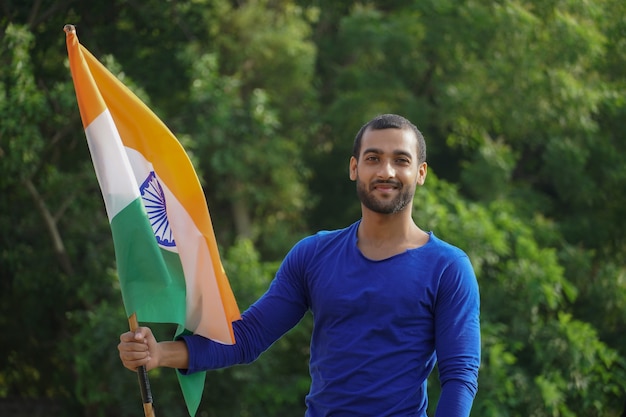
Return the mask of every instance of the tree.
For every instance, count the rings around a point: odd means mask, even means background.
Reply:
[[[312,114],[312,78],[315,49],[307,38],[309,32],[303,10],[287,2],[276,6],[266,2],[251,2],[225,11],[217,27],[214,46],[197,41],[186,48],[185,60],[189,65],[191,78],[189,100],[182,113],[178,125],[194,138],[193,148],[200,168],[206,177],[206,190],[214,208],[226,219],[232,219],[234,228],[220,227],[222,242],[231,242],[237,237],[253,239],[266,255],[279,256],[304,232],[305,226],[301,215],[309,206],[309,197],[303,184],[308,174],[301,155],[305,146]]]
[[[75,312],[88,310],[101,298],[108,298],[116,293],[112,283],[113,275],[104,265],[107,254],[112,255],[112,246],[100,238],[108,231],[107,218],[91,219],[85,213],[101,212],[101,202],[91,197],[98,191],[91,182],[93,172],[88,157],[78,161],[71,156],[86,151],[77,116],[67,120],[63,114],[75,114],[73,92],[68,84],[40,84],[35,79],[30,53],[34,37],[22,26],[8,25],[0,48],[1,70],[0,109],[5,117],[0,128],[0,191],[4,197],[0,203],[1,220],[3,229],[0,269],[2,273],[2,362],[2,394],[10,396],[72,398],[75,393],[66,379],[67,352],[73,350],[69,338],[84,324],[73,320]],[[78,128],[72,133],[72,122]]]
[[[430,174],[425,186],[417,192],[416,216],[421,226],[436,231],[438,236],[466,249],[476,270],[481,292],[481,302],[483,362],[479,374],[479,391],[472,413],[482,416],[522,415],[541,416],[620,416],[623,405],[621,395],[625,389],[626,362],[621,354],[601,340],[593,326],[574,317],[572,306],[579,291],[566,277],[556,249],[548,243],[562,240],[554,222],[538,217],[533,224],[519,218],[515,207],[505,201],[484,205],[465,201],[455,187]]]

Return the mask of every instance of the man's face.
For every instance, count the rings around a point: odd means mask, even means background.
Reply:
[[[419,163],[417,159],[417,141],[414,134],[411,130],[390,128],[379,130],[367,130],[362,137],[361,149],[358,161],[352,156],[350,163],[350,178],[356,182],[359,199],[365,208],[380,214],[394,214],[411,207],[417,184],[423,185],[426,175],[426,163]]]

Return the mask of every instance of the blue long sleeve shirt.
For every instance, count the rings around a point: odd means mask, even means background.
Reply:
[[[468,258],[463,251],[439,239],[431,231],[429,240],[425,245],[379,261],[367,260],[357,247],[358,222],[345,229],[320,233],[301,240],[286,256],[267,292],[233,323],[236,345],[223,345],[195,335],[183,336],[189,350],[189,367],[184,373],[220,368],[253,361],[274,342],[299,322],[308,309],[312,311],[314,322],[310,353],[311,388],[306,398],[306,417],[390,416],[403,417],[425,417],[428,403],[426,385],[428,377],[437,361],[441,388],[436,417],[465,417],[469,414],[476,391],[480,352],[479,293],[474,271]]]

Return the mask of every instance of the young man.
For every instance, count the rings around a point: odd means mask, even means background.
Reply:
[[[274,342],[299,322],[307,310],[313,311],[314,323],[310,353],[311,388],[306,400],[307,417],[389,416],[426,417],[427,401],[426,381],[437,361],[442,390],[435,417],[468,417],[476,391],[480,353],[479,290],[470,261],[463,251],[420,229],[411,218],[415,188],[424,184],[427,172],[426,149],[423,136],[413,124],[399,115],[380,115],[364,125],[356,136],[350,164],[350,178],[355,182],[362,209],[362,219],[344,229],[320,232],[297,243],[285,258],[267,292],[233,323],[236,345],[223,345],[195,335],[184,337],[178,341],[158,343],[147,326],[121,335],[119,349],[122,363],[131,370],[144,365],[148,370],[160,366],[176,368],[189,372],[220,368],[253,361]]]

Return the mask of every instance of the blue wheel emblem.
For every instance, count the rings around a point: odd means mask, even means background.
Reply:
[[[141,185],[140,190],[142,201],[147,212],[149,220],[158,244],[167,247],[172,247],[176,246],[167,216],[166,207],[165,195],[161,186],[154,172],[152,171]]]

